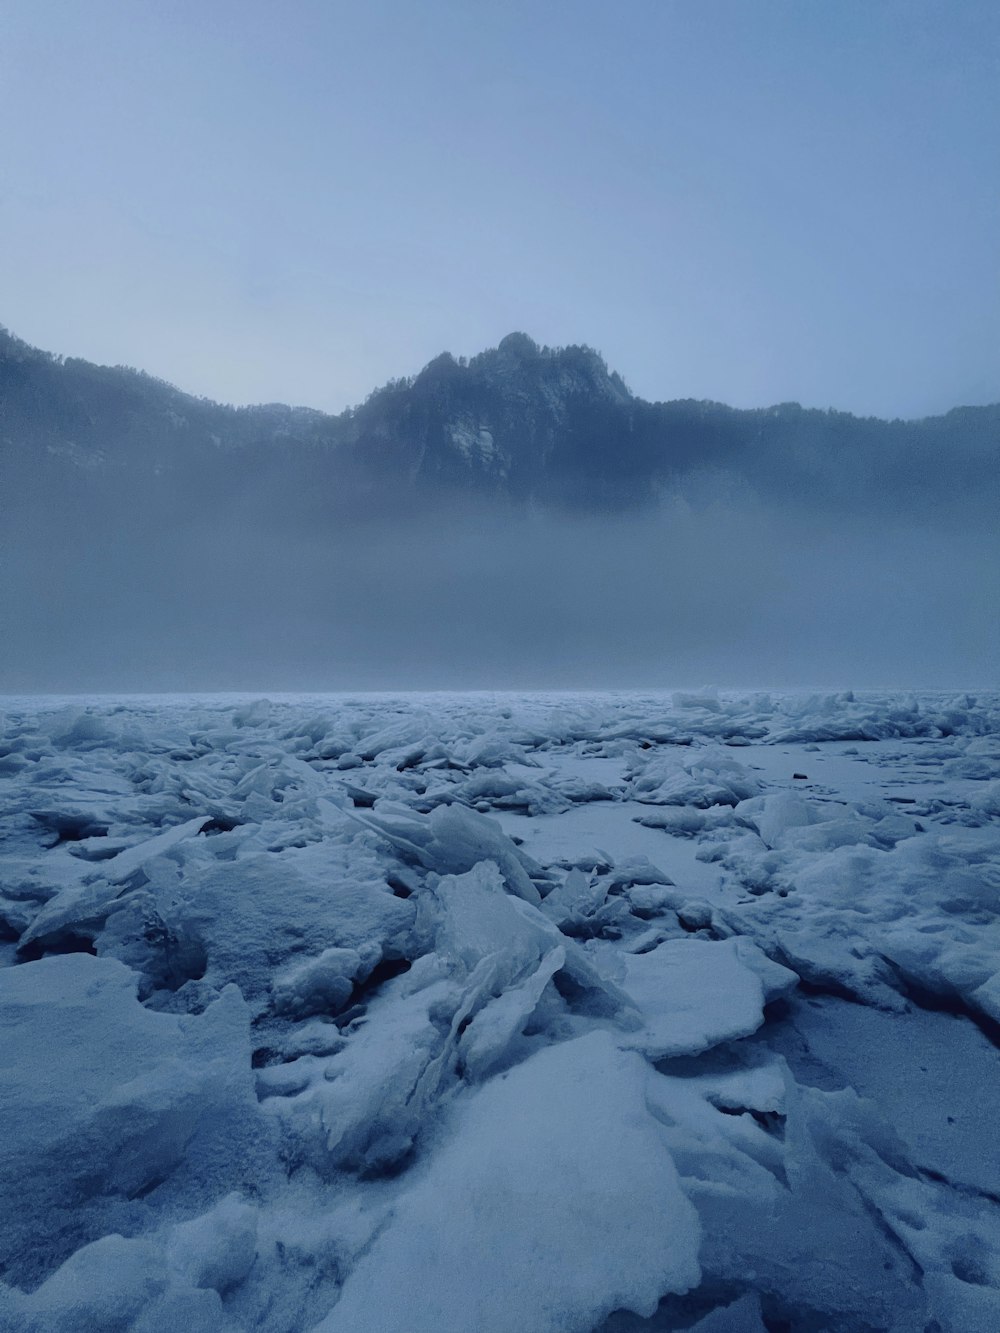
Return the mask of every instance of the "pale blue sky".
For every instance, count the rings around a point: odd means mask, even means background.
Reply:
[[[984,0],[289,0],[0,0],[0,323],[45,349],[139,366],[193,391],[236,402],[287,400],[338,411],[390,377],[414,371],[442,349],[470,355],[517,328],[546,343],[589,342],[646,398],[709,397],[744,406],[791,400],[884,415],[911,415],[1000,398],[1000,3]]]

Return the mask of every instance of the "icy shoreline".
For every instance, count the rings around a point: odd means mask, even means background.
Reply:
[[[1000,1184],[992,1119],[1000,1092],[1000,694],[465,694],[1,700],[0,1041],[5,1132],[0,1148],[0,1330],[423,1330],[494,1333],[698,1328],[990,1333],[1000,1326]]]

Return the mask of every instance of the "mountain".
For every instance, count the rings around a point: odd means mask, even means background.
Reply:
[[[963,408],[924,421],[888,422],[785,405],[745,412],[710,402],[644,402],[588,347],[545,348],[516,333],[467,362],[443,354],[414,377],[393,381],[339,416],[279,405],[234,408],[193,397],[142,372],[53,357],[4,334],[0,344],[0,691],[510,687],[767,682],[928,683],[995,680],[999,407]]]
[[[676,490],[703,496],[733,486],[821,511],[870,508],[888,513],[985,511],[997,502],[1000,407],[967,407],[920,421],[885,421],[787,404],[749,411],[693,400],[653,403],[635,397],[597,352],[585,346],[542,348],[521,332],[467,361],[444,352],[415,376],[392,381],[340,416],[276,404],[235,408],[196,398],[140,371],[51,356],[0,330],[0,479],[8,508],[48,516],[61,510],[122,516],[123,510],[141,511],[145,520],[237,509],[271,520],[321,525],[334,518],[423,506],[459,495],[588,512],[621,511]]]

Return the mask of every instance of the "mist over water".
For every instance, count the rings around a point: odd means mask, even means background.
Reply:
[[[105,532],[80,522],[8,532],[0,606],[5,628],[0,656],[0,688],[6,692],[538,688],[648,688],[681,686],[973,688],[995,684],[1000,648],[1000,537],[990,523],[926,522],[766,504],[737,490],[716,501],[669,500],[653,513],[575,517],[468,504],[402,518],[359,519],[318,535],[268,529],[241,514],[208,523],[180,520],[168,531],[146,539],[140,514]]]

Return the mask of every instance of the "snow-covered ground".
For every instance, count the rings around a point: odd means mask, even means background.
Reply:
[[[623,1333],[645,1329],[996,1333],[1000,1318],[1000,695],[450,695],[7,700],[0,730],[0,1275],[0,1329],[14,1333],[224,1333],[253,1328],[283,1333]]]

